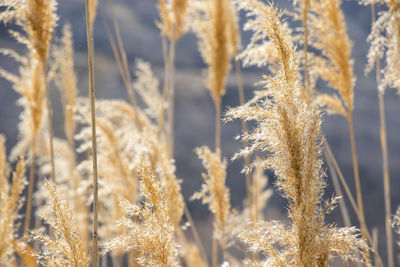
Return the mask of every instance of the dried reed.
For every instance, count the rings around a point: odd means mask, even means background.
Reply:
[[[12,153],[12,158],[22,155],[30,144],[31,148],[31,162],[26,216],[25,221],[25,236],[30,226],[32,199],[34,180],[36,141],[39,132],[42,128],[43,113],[47,112],[47,119],[49,135],[49,159],[51,166],[51,179],[55,182],[55,171],[53,141],[53,133],[51,116],[51,106],[47,83],[47,60],[49,55],[50,45],[57,19],[55,12],[56,1],[35,1],[31,0],[20,2],[6,0],[0,4],[7,8],[1,13],[0,21],[7,22],[14,20],[17,25],[21,27],[26,36],[16,31],[10,31],[10,34],[20,43],[24,44],[29,50],[28,56],[20,56],[15,52],[5,51],[21,63],[20,78],[2,70],[2,75],[13,83],[16,91],[21,94],[22,105],[25,107],[25,115],[21,122],[21,134],[23,137],[18,146],[15,147]],[[23,130],[28,124],[29,128]],[[45,104],[43,99],[45,97]]]
[[[99,266],[98,261],[98,188],[97,165],[97,153],[96,130],[95,100],[94,75],[94,71],[93,66],[94,62],[93,33],[93,29],[92,29],[94,20],[95,0],[85,0],[86,18],[86,22],[88,54],[89,83],[89,96],[90,100],[91,120],[91,126],[92,152],[91,154],[93,162],[93,213],[92,252],[92,266],[97,267]]]
[[[308,102],[302,91],[303,90],[296,58],[296,53],[291,42],[290,33],[282,27],[280,21],[282,14],[275,9],[272,4],[265,5],[255,0],[250,0],[242,2],[242,8],[248,10],[249,14],[254,17],[251,23],[260,27],[254,29],[259,32],[263,31],[274,46],[279,57],[280,68],[277,72],[275,77],[264,76],[266,90],[256,93],[255,97],[243,106],[230,110],[227,114],[228,118],[255,119],[258,125],[252,132],[244,135],[243,139],[251,142],[251,146],[236,155],[245,156],[258,150],[271,153],[262,166],[273,169],[278,178],[277,185],[289,202],[289,216],[293,225],[287,229],[278,222],[258,222],[253,229],[242,234],[241,238],[256,252],[263,251],[266,257],[264,264],[282,266],[327,266],[333,254],[337,254],[343,258],[358,261],[357,254],[361,253],[363,262],[369,265],[367,254],[368,249],[363,240],[359,239],[352,228],[336,228],[324,225],[324,217],[333,207],[335,199],[322,204],[322,192],[324,185],[322,163],[319,157],[322,142],[320,130],[320,112],[318,107]],[[276,245],[284,247],[283,251],[279,250]]]

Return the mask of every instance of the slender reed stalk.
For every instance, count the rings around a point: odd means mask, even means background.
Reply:
[[[302,4],[302,16],[304,31],[303,39],[304,45],[304,84],[307,94],[311,96],[311,89],[309,86],[309,76],[308,63],[309,65],[308,58],[308,15],[310,0],[304,0]]]
[[[215,99],[215,147],[215,151],[220,151],[221,146],[220,141],[221,143],[221,101],[220,97],[219,97]],[[214,236],[213,238],[212,245],[212,267],[216,267],[218,262],[218,244],[217,240]],[[215,217],[214,222],[216,219]]]
[[[35,156],[36,152],[35,147],[35,138],[32,142],[31,146],[30,157],[29,178],[28,194],[26,210],[24,228],[24,237],[27,237],[30,226],[32,209],[32,196],[34,187],[35,177]]]
[[[386,132],[386,126],[384,110],[384,97],[383,93],[378,93],[379,101],[380,123],[380,139],[382,151],[383,169],[384,190],[385,210],[385,221],[386,235],[387,251],[387,255],[389,263],[389,266],[394,266],[393,242],[393,238],[391,224],[391,205],[390,180],[389,169],[388,154]]]
[[[98,258],[99,253],[98,248],[98,188],[97,165],[97,151],[96,132],[95,109],[95,93],[94,82],[93,55],[94,51],[93,46],[93,32],[91,20],[90,7],[90,0],[85,0],[86,18],[87,41],[88,49],[88,58],[89,80],[89,88],[91,116],[91,123],[92,145],[93,174],[93,230],[92,243],[93,241],[92,250],[92,267],[99,267]]]
[[[337,196],[343,196],[343,194],[340,185],[335,168],[333,165],[332,161],[329,157],[325,149],[324,153],[329,168],[330,174],[334,187]],[[339,201],[339,205],[343,220],[345,226],[347,227],[351,227],[351,223],[350,218],[347,207],[343,198],[342,197]]]
[[[200,249],[201,257],[203,258],[204,262],[207,262],[207,258],[204,247],[202,243],[197,230],[194,222],[189,210],[185,203],[184,208],[185,215],[188,220],[190,224],[190,227],[196,243],[199,249]]]
[[[367,234],[368,230],[366,225],[363,204],[362,193],[360,180],[359,173],[358,161],[357,156],[355,140],[353,122],[352,118],[352,114],[353,113],[349,112],[347,118],[349,133],[351,148],[352,157],[353,169],[356,191],[357,206],[359,210],[359,213],[360,217],[359,217],[362,234],[365,238]]]
[[[118,48],[119,49],[115,50],[119,52],[117,54],[122,67],[120,70],[121,70],[121,74],[123,77],[124,83],[129,96],[130,101],[134,108],[136,108],[136,99],[132,85],[132,79],[130,74],[129,67],[127,59],[126,52],[123,45],[122,39],[118,22],[115,16],[115,14],[113,8],[112,0],[109,0],[108,2],[114,29],[114,30],[116,37]]]
[[[215,102],[215,142],[215,151],[218,151],[221,147],[221,100],[219,97]]]
[[[46,96],[47,114],[49,133],[49,143],[51,171],[51,180],[55,185],[56,183],[55,173],[54,152],[53,136],[52,115],[51,103],[47,82],[46,73],[46,69],[44,66],[43,71],[44,76],[45,74],[44,80],[45,92]]]
[[[169,87],[168,81],[169,65],[168,48],[168,44],[167,40],[165,36],[162,36],[162,47],[163,51],[164,67],[164,77],[163,90],[162,101],[163,103],[160,109],[159,119],[158,126],[157,135],[159,139],[164,131],[165,115],[165,107],[164,103],[166,103],[168,94],[168,85]]]
[[[168,149],[170,157],[173,157],[174,153],[174,106],[175,84],[175,49],[176,43],[174,26],[172,26],[172,37],[170,41],[169,50],[169,66],[168,85],[169,83],[168,90],[168,124],[167,133],[168,139],[169,149]]]
[[[393,241],[392,229],[391,224],[391,212],[390,189],[390,179],[389,168],[388,153],[387,144],[386,127],[386,123],[384,107],[384,90],[378,90],[379,107],[380,121],[380,140],[382,153],[383,171],[384,192],[385,208],[385,218],[386,238],[388,265],[390,267],[394,267]],[[381,70],[380,61],[377,56],[375,64],[376,68],[376,80],[378,85],[381,84]],[[375,10],[374,4],[372,1],[371,5],[372,25],[374,25],[376,21]]]

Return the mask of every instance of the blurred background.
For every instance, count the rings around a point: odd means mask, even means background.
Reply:
[[[204,86],[202,71],[206,67],[199,54],[195,35],[190,32],[177,42],[176,53],[175,152],[177,176],[183,180],[183,194],[207,247],[211,246],[211,217],[208,208],[197,201],[189,201],[190,196],[199,189],[202,183],[201,173],[204,171],[200,161],[193,151],[195,147],[206,145],[213,147],[214,141],[214,107],[209,93]],[[378,100],[374,71],[368,77],[364,76],[368,46],[366,40],[370,30],[371,20],[370,7],[360,6],[353,0],[342,2],[350,38],[353,42],[352,54],[356,74],[354,120],[356,140],[366,219],[369,229],[377,228],[379,235],[379,247],[382,258],[386,259],[385,239],[383,186],[379,126]],[[162,84],[164,66],[160,33],[155,23],[159,18],[156,0],[113,0],[113,7],[120,26],[122,38],[133,74],[135,60],[139,58],[151,63],[154,72]],[[122,99],[129,101],[106,34],[99,10],[95,26],[95,83],[97,99]],[[63,24],[70,23],[74,34],[76,71],[80,96],[87,96],[88,81],[84,1],[78,0],[59,1],[57,12],[60,18],[55,36],[60,37]],[[400,203],[400,138],[400,102],[396,91],[388,88],[385,95],[390,166],[392,203],[392,214]],[[233,138],[241,132],[240,122],[237,121],[222,125],[222,154],[229,161],[227,173],[227,183],[231,191],[231,206],[238,210],[242,210],[245,193],[245,177],[240,172],[243,166],[242,160],[231,161],[231,156],[241,148],[241,143]],[[324,115],[323,129],[347,181],[355,193],[347,124],[342,117]],[[6,136],[8,151],[15,145],[18,137],[18,117],[21,110],[16,103],[18,96],[7,81],[0,77],[0,132]],[[265,211],[265,218],[286,220],[286,200],[275,190]],[[253,84],[260,80],[266,69],[242,69],[246,100],[250,98],[258,87]],[[62,109],[58,91],[52,86],[50,90],[53,106],[53,122],[56,136],[63,137]],[[232,69],[227,82],[227,92],[223,99],[223,108],[238,106],[238,94],[234,69]],[[15,41],[9,38],[6,27],[0,24],[0,48],[15,48],[19,51],[23,51],[23,46],[17,46]],[[18,68],[16,63],[2,55],[0,66],[15,73]],[[111,24],[110,11],[107,0],[98,1],[107,22]],[[327,220],[342,227],[343,221],[338,208]],[[276,1],[279,8],[292,10],[292,2],[285,0]],[[328,175],[325,197],[330,197],[334,192],[331,179]],[[250,32],[242,32],[242,42],[244,48],[249,41]],[[346,200],[351,216],[351,224],[359,225],[350,205]],[[273,188],[274,175],[267,172],[270,182],[268,186]],[[245,18],[241,13],[241,26]],[[399,237],[395,235],[396,242]]]

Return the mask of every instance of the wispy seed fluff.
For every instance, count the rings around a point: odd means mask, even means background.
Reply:
[[[281,24],[282,14],[271,4],[264,4],[256,0],[241,1],[242,7],[247,10],[260,27],[255,30],[262,31],[272,43],[278,56],[279,68],[274,76],[264,76],[264,90],[256,92],[254,98],[244,105],[230,110],[227,114],[228,120],[235,119],[253,120],[257,123],[253,130],[243,135],[242,139],[248,141],[251,146],[239,152],[236,156],[244,156],[257,151],[266,153],[268,157],[262,165],[274,171],[277,178],[276,184],[278,189],[289,202],[288,207],[289,217],[291,221],[289,226],[284,226],[279,221],[262,222],[255,224],[250,224],[250,229],[241,234],[241,239],[255,252],[262,252],[265,256],[264,264],[268,266],[327,266],[334,256],[341,256],[344,261],[350,260],[358,262],[358,254],[362,256],[362,261],[368,263],[364,251],[367,250],[365,242],[359,238],[356,228],[340,228],[324,224],[324,217],[334,207],[335,199],[323,203],[324,173],[320,156],[322,140],[320,127],[321,121],[319,107],[306,100],[296,57],[296,52],[292,43],[290,34]]]
[[[16,266],[17,263],[15,255],[19,243],[24,243],[18,240],[18,231],[19,225],[17,222],[20,217],[18,214],[21,207],[24,201],[24,198],[22,194],[26,185],[25,170],[25,161],[21,158],[17,163],[15,172],[12,175],[12,180],[10,180],[10,167],[6,160],[5,137],[0,134],[0,261],[3,266]]]
[[[47,234],[42,230],[37,230],[32,233],[32,237],[41,243],[41,247],[40,251],[36,256],[38,261],[45,266],[68,266],[85,267],[89,265],[90,259],[88,255],[88,252],[84,247],[81,241],[72,209],[67,202],[60,199],[60,194],[57,192],[55,184],[45,181],[45,186],[48,193],[48,199],[47,208],[52,211],[47,215],[42,214],[41,217],[50,227],[51,236]]]
[[[188,9],[189,5],[189,0],[173,0],[169,1],[165,0],[159,0],[158,6],[161,20],[158,24],[162,34],[168,37],[172,41],[177,41],[181,36],[185,34],[188,29],[187,18]]]
[[[13,85],[13,89],[22,96],[18,103],[25,108],[21,118],[21,122],[19,126],[21,138],[18,144],[11,153],[11,159],[16,160],[17,156],[23,154],[36,137],[43,126],[44,116],[46,113],[46,108],[44,99],[46,90],[46,65],[49,54],[50,46],[56,24],[57,18],[55,11],[56,6],[56,2],[52,0],[27,0],[21,1],[5,0],[0,3],[0,7],[5,7],[4,11],[0,12],[0,21],[6,23],[13,21],[22,29],[23,35],[20,31],[9,30],[10,34],[18,42],[26,46],[30,51],[25,55],[21,55],[13,50],[0,50],[1,53],[9,55],[20,64],[19,76],[12,74],[0,68],[0,75],[9,80]]]
[[[208,204],[210,209],[214,216],[214,238],[218,240],[223,250],[225,250],[227,246],[227,235],[229,234],[230,216],[230,193],[228,188],[225,184],[226,176],[226,161],[221,161],[221,157],[219,149],[215,154],[209,148],[204,146],[196,149],[196,152],[202,161],[204,166],[207,170],[207,174],[203,173],[202,175],[205,182],[202,186],[201,191],[195,193],[192,197],[192,199],[202,199],[203,204]]]
[[[400,2],[397,0],[362,0],[361,2],[365,4],[382,4],[386,6],[386,9],[379,12],[379,16],[376,21],[372,26],[371,34],[368,36],[368,40],[371,44],[368,55],[368,64],[365,71],[369,73],[372,69],[377,59],[382,59],[386,55],[384,59],[385,63],[382,71],[383,77],[378,88],[381,92],[384,92],[385,88],[390,87],[397,89],[400,96],[400,79],[399,81],[400,73]]]
[[[234,8],[232,2],[227,0],[208,0],[206,1],[200,1],[194,6],[193,13],[193,21],[192,28],[198,37],[199,41],[199,49],[204,60],[208,67],[206,75],[206,85],[212,96],[214,102],[216,106],[220,104],[221,98],[225,93],[225,83],[230,67],[230,61],[234,48],[237,47],[238,41],[237,35],[233,34],[235,27],[235,19],[233,15]]]
[[[178,247],[175,241],[175,227],[172,220],[168,215],[168,203],[158,178],[153,173],[148,163],[142,163],[138,170],[141,179],[140,186],[140,190],[144,197],[143,204],[137,204],[126,202],[121,203],[127,216],[119,223],[127,228],[127,233],[116,237],[111,241],[105,244],[104,254],[108,251],[122,249],[129,251],[134,250],[138,258],[138,263],[148,266],[177,266]]]

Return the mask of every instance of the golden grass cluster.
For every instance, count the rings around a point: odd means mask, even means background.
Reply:
[[[395,266],[395,252],[393,246],[393,232],[400,234],[400,210],[392,217],[383,93],[386,88],[400,89],[400,7],[398,0],[360,1],[372,7],[373,26],[368,40],[371,44],[366,72],[376,67],[381,125],[386,238],[387,257],[382,258],[365,219],[353,124],[355,78],[351,54],[352,46],[340,0],[312,0],[294,1],[294,11],[287,13],[278,9],[274,3],[257,0],[158,0],[160,39],[163,45],[164,61],[164,80],[161,86],[149,63],[137,59],[133,81],[115,15],[111,17],[116,39],[105,21],[106,30],[131,103],[120,100],[96,100],[94,82],[94,26],[98,3],[94,0],[85,0],[89,76],[88,97],[79,97],[74,62],[73,35],[70,25],[64,25],[61,38],[53,38],[57,20],[55,0],[1,0],[0,22],[19,26],[8,33],[27,48],[22,52],[0,48],[1,53],[14,59],[20,66],[16,74],[1,67],[0,74],[20,96],[18,102],[23,108],[19,124],[19,140],[8,155],[5,148],[6,138],[0,135],[0,266],[190,266],[329,266],[336,258],[368,266]],[[186,203],[181,190],[182,180],[175,175],[174,144],[174,100],[176,42],[189,31],[196,35],[200,53],[207,67],[204,84],[209,91],[215,108],[215,150],[200,145],[195,151],[206,170],[202,187],[190,200],[200,200],[209,207],[213,220],[209,229],[212,247],[207,251]],[[244,161],[246,178],[246,199],[242,208],[231,207],[232,196],[226,183],[228,162],[222,157],[221,134],[221,118],[224,113],[224,121],[241,120],[243,148],[232,157]],[[340,169],[321,128],[324,108],[330,113],[343,115],[348,124],[355,185],[354,196]],[[275,189],[287,200],[287,220],[277,221],[264,217],[266,205],[273,192],[264,173],[267,168],[275,174]],[[245,103],[240,62],[246,67],[256,66],[268,72],[260,83],[263,88],[254,92],[254,96]],[[63,109],[65,139],[54,136],[49,91],[53,84],[61,93]],[[240,106],[222,110],[222,103],[232,62],[235,62]],[[325,218],[339,203],[344,218],[348,218],[348,210],[342,197],[348,199],[359,221],[360,229],[349,224],[343,227],[327,223]],[[324,148],[337,196],[326,199],[324,190],[328,182],[321,155]],[[242,28],[251,32],[251,40],[242,48],[239,12],[247,14]],[[335,89],[333,94],[320,93],[320,83]],[[302,25],[296,29],[286,22],[286,14]],[[374,4],[383,4],[383,10],[375,20]],[[137,95],[142,99],[140,106],[136,101]],[[24,191],[28,183],[27,198]],[[248,129],[249,120],[254,126]],[[347,194],[342,196],[341,187]]]

